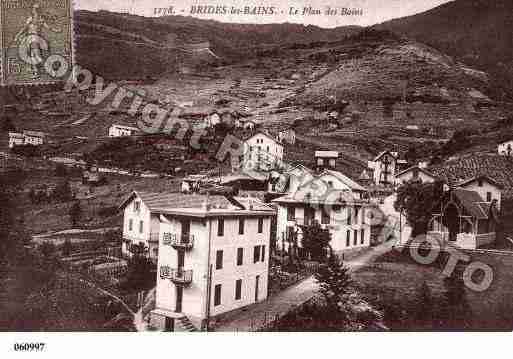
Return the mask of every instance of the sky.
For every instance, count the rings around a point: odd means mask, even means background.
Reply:
[[[309,24],[325,27],[333,27],[349,25],[355,25],[368,26],[395,18],[411,15],[431,9],[451,0],[149,0],[75,0],[76,8],[94,11],[105,10],[135,14],[145,16],[154,16],[158,13],[163,14],[163,10],[158,9],[173,7],[176,15],[191,15],[191,6],[196,5],[225,6],[229,9],[233,6],[240,9],[246,6],[252,7],[263,6],[274,6],[276,10],[275,15],[268,15],[196,14],[192,15],[199,18],[218,20],[224,22],[251,23],[281,23],[285,22]],[[340,8],[361,10],[363,14],[346,16],[340,15]],[[320,10],[321,16],[312,12],[308,15],[301,14],[305,7]],[[337,9],[338,14],[328,16],[323,13],[328,7]],[[291,15],[291,7],[298,10],[297,14]]]

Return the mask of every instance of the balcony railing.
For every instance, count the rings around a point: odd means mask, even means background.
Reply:
[[[176,249],[192,249],[194,244],[194,236],[190,234],[183,234],[179,235],[172,233],[164,233],[163,236],[163,244],[165,245],[169,245],[175,248]]]
[[[193,272],[192,270],[185,270],[182,268],[172,268],[168,266],[160,266],[160,275],[161,279],[170,279],[174,283],[178,285],[187,285],[192,282]]]

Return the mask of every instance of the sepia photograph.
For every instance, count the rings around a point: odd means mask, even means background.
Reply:
[[[293,343],[320,333],[372,333],[367,342],[388,332],[417,333],[511,332],[513,328],[513,6],[512,0],[291,0],[261,1],[213,0],[205,3],[189,0],[0,0],[0,336],[17,333],[18,340],[5,340],[9,352],[44,352],[47,341],[30,337],[37,333],[110,333],[132,341],[149,334],[156,340],[192,333],[250,333],[255,336],[286,332]]]

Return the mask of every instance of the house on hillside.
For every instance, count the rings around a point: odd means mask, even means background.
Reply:
[[[204,118],[204,124],[206,128],[212,128],[221,123],[221,117],[217,111],[215,111],[213,112]]]
[[[397,152],[383,151],[371,161],[368,162],[368,168],[373,170],[373,178],[376,185],[391,185],[394,183],[395,173],[396,175],[397,159],[398,155]]]
[[[24,140],[24,144],[27,145],[39,146],[44,144],[46,138],[46,134],[44,132],[38,131],[34,131],[27,130],[23,131]]]
[[[475,249],[494,242],[497,238],[496,231],[499,220],[499,213],[497,207],[497,200],[493,200],[489,203],[476,191],[455,188],[446,192],[440,202],[433,211],[432,218],[428,226],[428,235],[437,240],[442,244],[451,244],[464,249]]]
[[[336,151],[316,151],[314,155],[315,156],[316,168],[319,171],[325,169],[332,169],[332,170],[336,169],[336,163],[339,156],[339,153]]]
[[[425,164],[419,164],[409,168],[396,174],[395,177],[395,185],[400,186],[407,182],[415,180],[416,181],[420,181],[423,183],[431,183],[435,182],[438,178],[437,176],[430,172]]]
[[[482,175],[470,178],[457,184],[457,188],[477,192],[485,202],[490,203],[495,201],[497,210],[501,211],[502,197],[501,193],[503,189],[503,186],[488,176]]]
[[[268,289],[271,219],[276,214],[272,208],[253,198],[228,197],[216,195],[195,195],[167,194],[155,211],[158,222],[157,240],[158,250],[158,271],[156,291],[156,307],[150,314],[150,326],[159,330],[172,331],[185,331],[208,330],[211,323],[220,315],[267,299]]]
[[[286,250],[295,242],[301,251],[301,226],[313,224],[315,220],[323,227],[329,230],[332,236],[331,246],[337,252],[341,252],[370,246],[371,227],[365,219],[365,211],[372,207],[366,196],[368,190],[339,172],[327,170],[309,181],[299,186],[295,192],[273,200],[278,206],[277,228],[278,246]]]
[[[279,168],[283,165],[284,147],[281,143],[277,141],[271,136],[263,132],[257,132],[243,142],[243,154],[239,160],[242,160],[241,168],[250,171],[265,171],[267,172]]]
[[[140,132],[139,128],[129,126],[113,124],[113,125],[109,127],[108,134],[109,137],[124,137],[133,136],[139,133]]]
[[[498,152],[500,155],[509,156],[513,156],[513,139],[511,139],[502,142],[498,144]]]
[[[8,134],[9,139],[9,143],[8,145],[11,150],[14,146],[20,146],[25,144],[25,138],[23,134],[24,133],[10,132]]]

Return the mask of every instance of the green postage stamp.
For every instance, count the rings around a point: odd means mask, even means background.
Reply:
[[[1,75],[0,84],[6,86],[46,84],[56,82],[56,77],[52,75],[52,66],[45,66],[49,57],[57,54],[61,60],[67,62],[66,66],[71,67],[73,63],[73,23],[72,0],[0,0],[0,38],[1,60]],[[56,62],[51,60],[52,65],[56,67]]]

